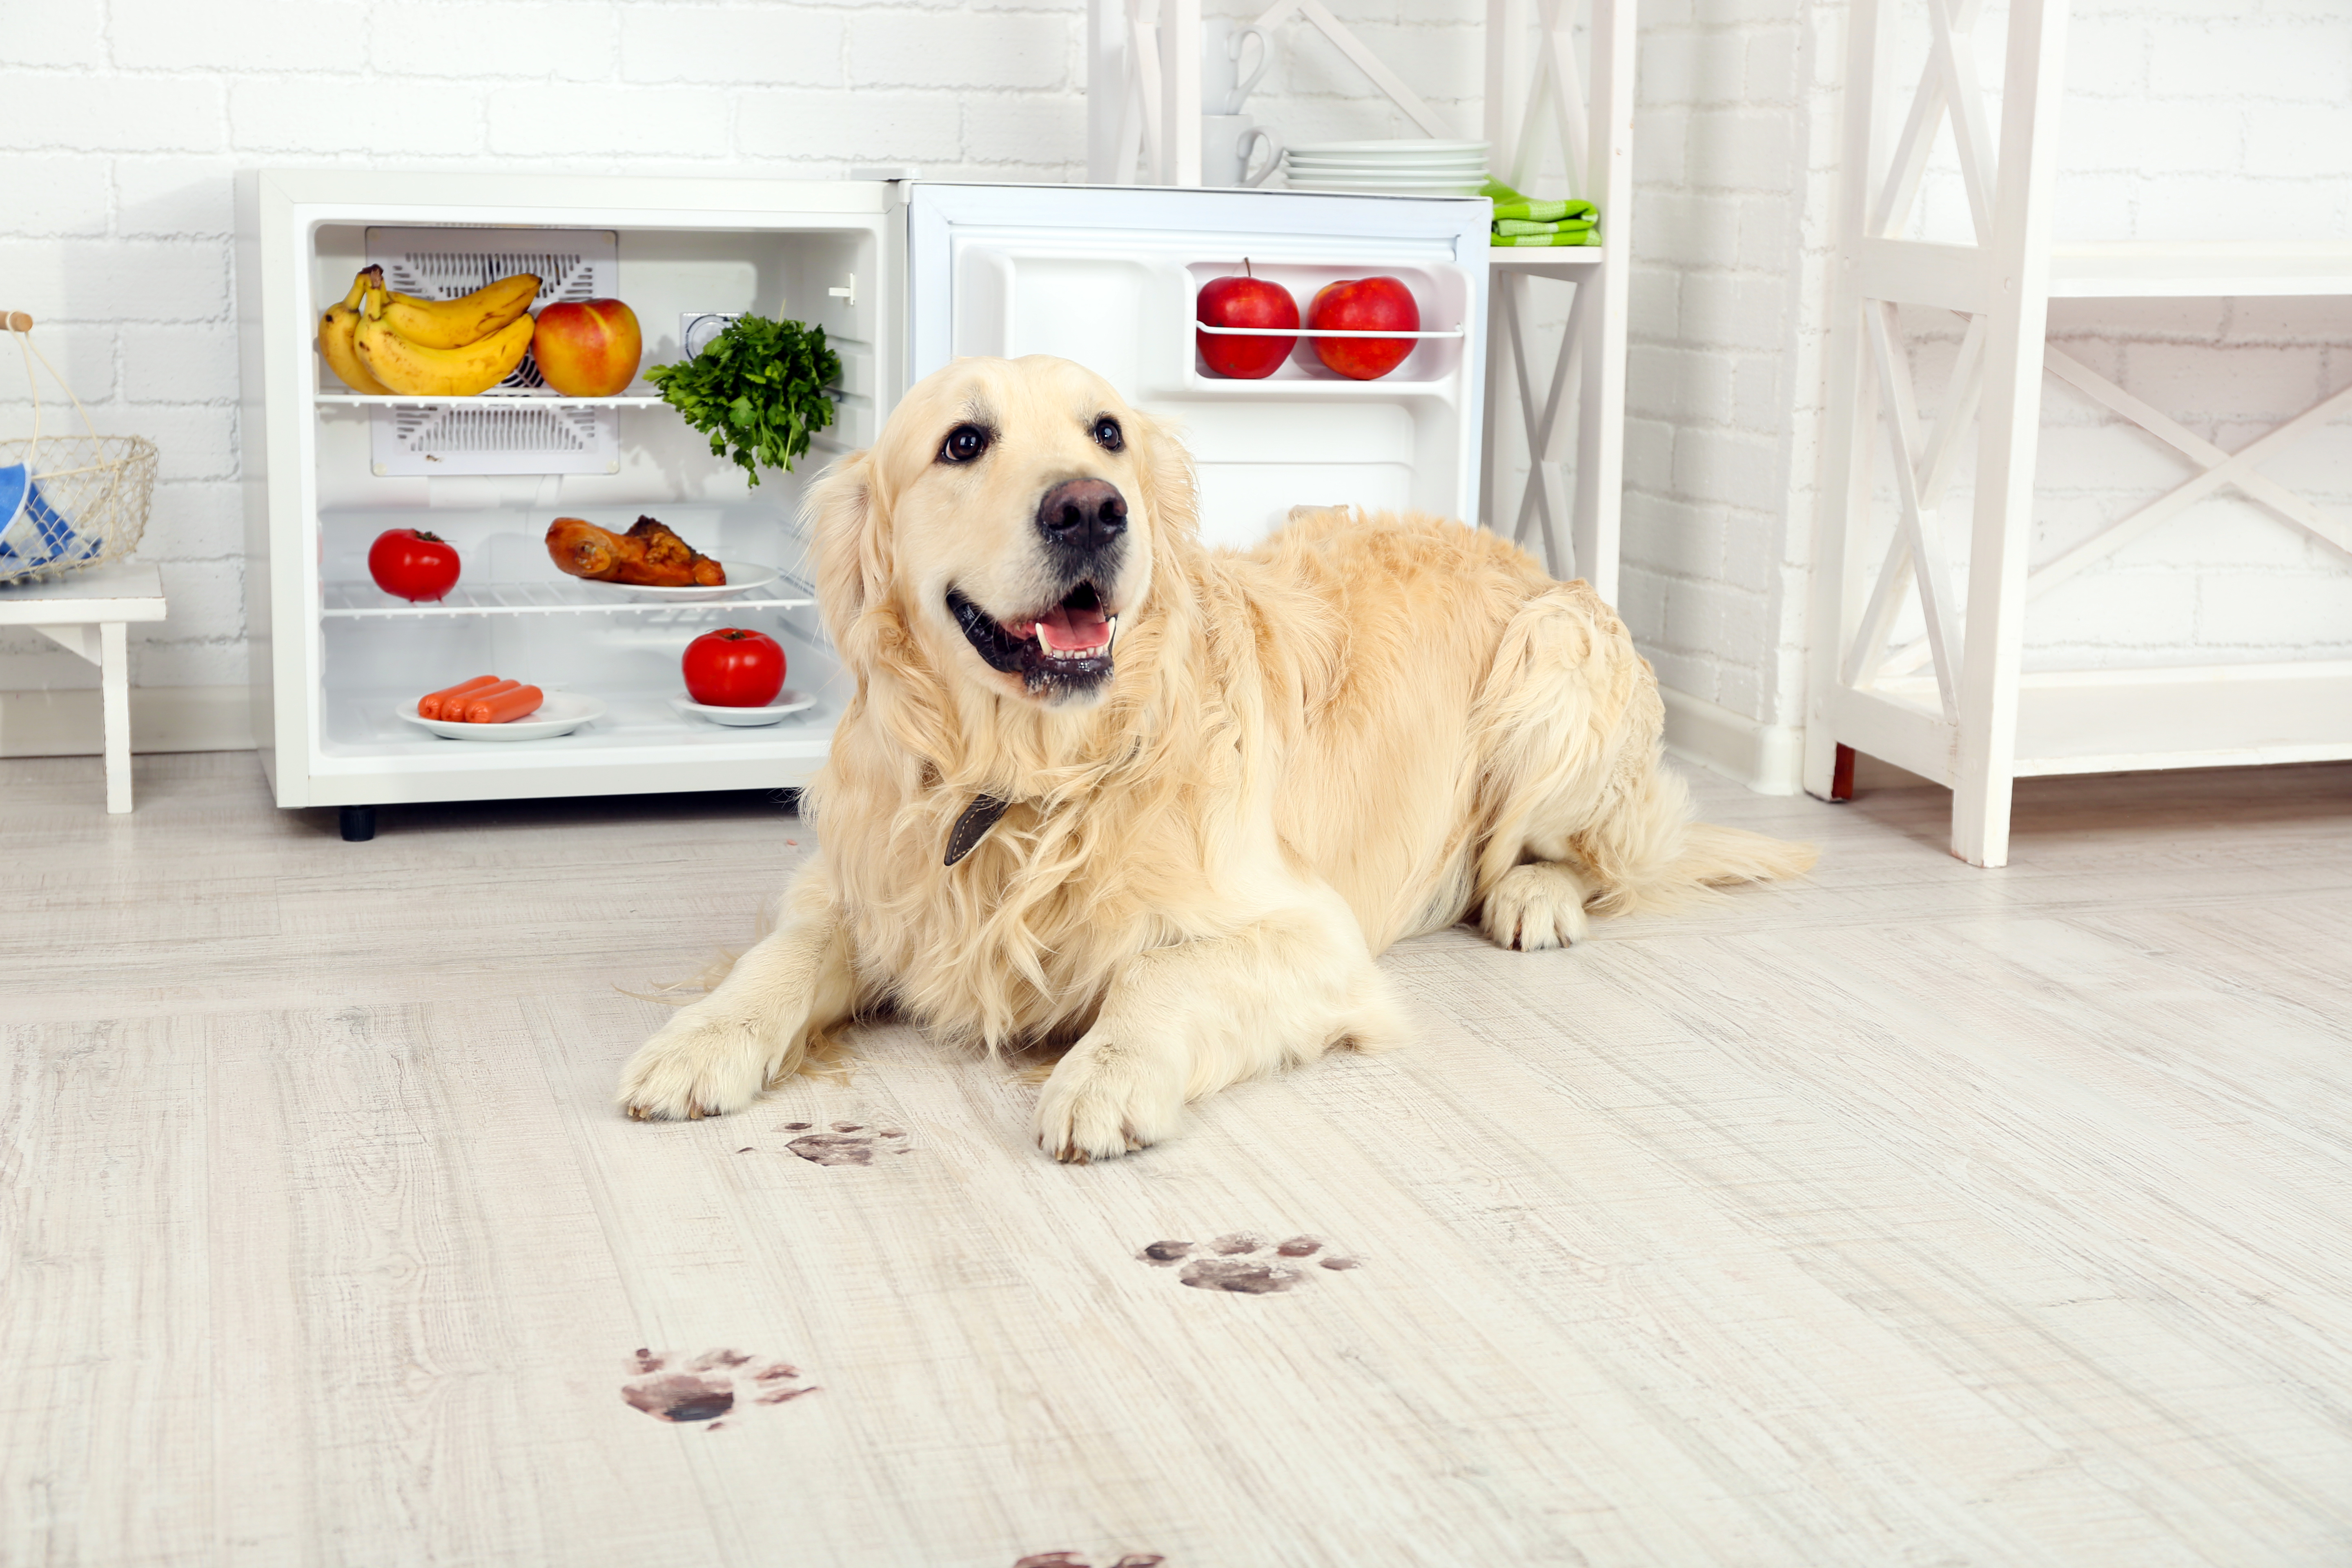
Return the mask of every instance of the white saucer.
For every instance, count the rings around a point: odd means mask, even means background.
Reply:
[[[815,704],[815,697],[787,689],[779,694],[779,700],[773,705],[757,708],[727,707],[697,703],[685,694],[675,694],[669,700],[671,706],[682,715],[697,716],[719,724],[736,727],[757,727],[773,724],[787,716],[805,710]]]
[[[634,584],[583,579],[586,586],[635,600],[664,602],[690,602],[723,600],[772,584],[782,576],[779,568],[753,563],[720,562],[728,580],[724,585],[676,587]]]
[[[606,707],[600,700],[573,693],[548,692],[541,708],[524,719],[500,723],[474,723],[425,719],[418,715],[415,700],[397,709],[397,717],[428,730],[444,739],[483,742],[519,742],[566,735],[602,716]]]
[[[1420,157],[1449,157],[1488,151],[1492,143],[1487,141],[1409,138],[1328,142],[1299,144],[1289,149],[1292,153],[1307,156],[1363,154],[1406,159]]]

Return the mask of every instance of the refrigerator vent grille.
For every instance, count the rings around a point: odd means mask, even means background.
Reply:
[[[491,394],[501,401],[456,407],[379,407],[372,411],[373,465],[380,475],[604,473],[617,467],[617,421],[611,410],[520,406],[507,400],[554,395],[530,354]],[[619,297],[616,236],[612,231],[370,227],[364,238],[369,263],[383,266],[389,287],[423,298],[455,299],[516,272],[530,272],[542,279],[534,305]]]
[[[593,453],[597,449],[597,409],[537,406],[523,399],[509,399],[498,405],[455,407],[398,407],[389,410],[402,450],[413,453],[443,454],[517,452]]]

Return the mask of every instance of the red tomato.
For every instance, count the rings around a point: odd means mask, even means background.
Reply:
[[[757,631],[728,627],[706,633],[689,644],[683,659],[683,674],[689,696],[696,703],[717,707],[756,708],[772,705],[782,688],[787,667],[784,651],[775,639]]]
[[[371,548],[368,560],[370,574],[384,592],[411,601],[441,600],[457,584],[461,563],[455,547],[433,533],[411,529],[394,529],[380,535]]]

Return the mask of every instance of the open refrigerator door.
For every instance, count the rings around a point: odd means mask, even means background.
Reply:
[[[1484,200],[1328,195],[1223,189],[915,184],[908,203],[909,377],[915,380],[961,354],[1055,354],[1092,367],[1134,405],[1178,426],[1198,465],[1203,538],[1212,544],[1249,547],[1300,507],[1347,506],[1474,516],[1481,430],[1489,210]],[[1196,300],[1211,279],[1239,275],[1246,270],[1287,290],[1305,320],[1326,285],[1370,277],[1396,278],[1412,293],[1420,318],[1402,362],[1377,379],[1353,380],[1325,366],[1306,330],[1273,374],[1256,380],[1221,375],[1200,353]]]

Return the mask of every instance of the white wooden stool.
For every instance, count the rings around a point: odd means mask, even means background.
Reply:
[[[0,626],[28,626],[100,668],[108,812],[127,815],[132,808],[127,674],[127,624],[164,620],[166,605],[156,566],[120,562],[65,574],[58,579],[0,584]]]

